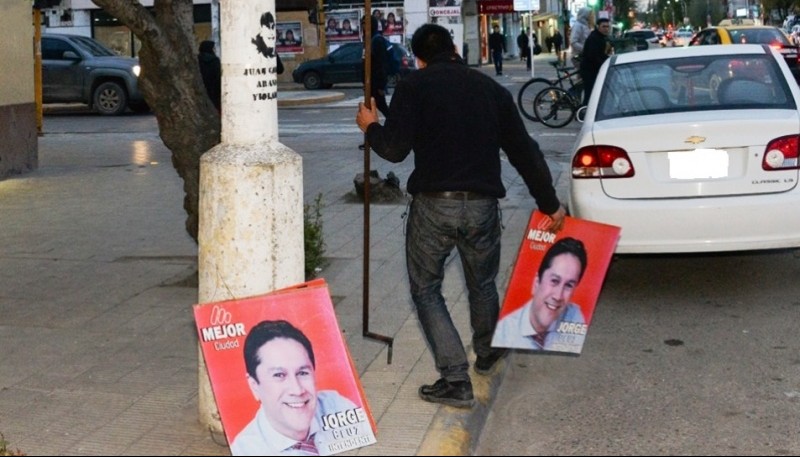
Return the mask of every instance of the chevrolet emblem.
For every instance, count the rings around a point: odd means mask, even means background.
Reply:
[[[692,137],[688,137],[685,141],[685,143],[690,143],[695,145],[700,143],[705,142],[706,138],[704,137],[694,136],[690,136]]]

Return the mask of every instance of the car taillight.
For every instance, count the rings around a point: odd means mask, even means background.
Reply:
[[[796,169],[800,168],[799,163],[800,149],[800,136],[796,135],[792,135],[774,139],[767,145],[762,162],[762,169],[768,171],[792,169]]]
[[[625,150],[618,147],[603,145],[587,146],[580,149],[575,155],[572,161],[572,176],[577,179],[592,178],[622,178],[634,176],[634,168]]]
[[[404,68],[408,68],[409,66],[409,61],[407,56],[403,56],[401,59],[401,66]]]

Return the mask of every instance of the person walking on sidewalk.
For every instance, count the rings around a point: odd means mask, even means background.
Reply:
[[[584,95],[583,104],[587,105],[591,96],[600,68],[605,61],[613,52],[613,48],[608,38],[610,31],[610,21],[606,18],[599,18],[595,28],[586,40],[583,47],[581,65],[579,71],[584,84]]]
[[[498,76],[502,75],[503,65],[503,55],[506,50],[505,37],[500,33],[499,25],[495,24],[493,27],[493,32],[489,35],[488,42],[496,72]]]
[[[497,361],[507,353],[507,349],[493,349],[490,344],[499,314],[499,297],[495,281],[499,270],[501,223],[498,213],[498,200],[507,194],[501,175],[501,148],[523,179],[540,210],[550,216],[545,230],[560,231],[566,214],[556,195],[550,171],[538,144],[529,136],[512,96],[503,86],[479,71],[468,67],[457,54],[450,32],[438,24],[423,24],[413,35],[411,45],[420,69],[398,82],[384,126],[380,124],[375,104],[369,109],[361,102],[355,121],[380,157],[394,163],[402,162],[414,150],[414,167],[407,184],[408,192],[413,196],[406,231],[406,258],[412,299],[441,378],[431,385],[422,385],[418,392],[422,399],[457,407],[472,407],[474,400],[467,356],[441,291],[446,260],[455,247],[460,257],[468,293],[473,348],[477,357],[474,368],[481,375],[490,374]],[[482,113],[477,117],[466,113]]]

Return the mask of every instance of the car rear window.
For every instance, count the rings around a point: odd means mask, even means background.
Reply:
[[[780,30],[769,28],[757,28],[753,29],[728,29],[730,34],[732,43],[737,43],[766,44],[787,46],[791,45],[785,35],[782,34]]]
[[[797,109],[788,85],[775,59],[770,55],[727,55],[655,60],[610,66],[603,84],[596,119],[603,120],[651,114],[737,109]]]

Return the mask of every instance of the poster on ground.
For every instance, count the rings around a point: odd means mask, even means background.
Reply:
[[[224,430],[233,455],[331,455],[376,443],[375,423],[354,365],[336,319],[328,288],[323,279],[259,296],[195,305],[194,312],[201,347]]]
[[[556,233],[544,231],[549,217],[538,211],[534,211],[525,232],[501,310],[497,327],[492,342],[493,347],[517,348],[537,351],[574,354],[581,353],[603,283],[620,235],[620,227],[613,226],[567,216],[562,230]]]

